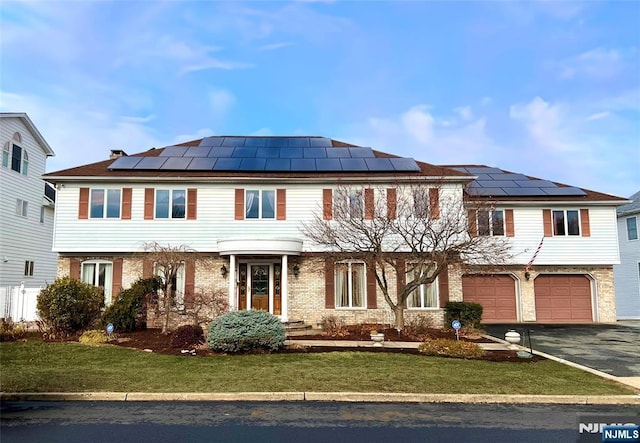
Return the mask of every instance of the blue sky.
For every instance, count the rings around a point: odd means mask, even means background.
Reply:
[[[625,197],[640,190],[640,1],[541,2],[327,2],[99,1],[73,2],[1,0],[0,5],[0,110],[27,113],[58,155],[48,161],[48,172],[106,159],[112,147],[132,153],[210,135],[321,135],[436,164],[483,164]]]

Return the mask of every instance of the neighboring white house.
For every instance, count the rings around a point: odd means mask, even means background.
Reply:
[[[52,149],[29,118],[26,113],[0,113],[0,144],[2,148],[2,157],[0,172],[0,318],[11,317],[14,321],[27,320],[34,320],[36,298],[40,288],[53,281],[56,276],[57,255],[52,249],[54,219],[55,189],[41,178],[45,171],[47,157],[55,155]]]
[[[233,309],[265,309],[285,320],[301,320],[313,324],[327,316],[338,316],[349,322],[384,322],[391,317],[390,310],[367,265],[356,257],[340,261],[306,239],[300,228],[315,216],[331,221],[337,198],[342,198],[365,220],[379,203],[387,205],[386,214],[394,214],[397,202],[408,187],[418,185],[428,191],[420,202],[414,199],[416,218],[444,218],[445,201],[466,202],[471,236],[503,236],[511,246],[513,261],[500,268],[448,266],[433,284],[416,291],[409,304],[408,316],[424,316],[440,327],[446,301],[475,301],[483,304],[485,322],[616,322],[613,265],[619,263],[615,210],[627,199],[481,165],[437,166],[322,137],[211,137],[133,155],[113,151],[109,160],[45,174],[45,178],[59,186],[56,208],[54,250],[59,253],[58,274],[71,276],[104,288],[107,303],[140,277],[151,277],[155,264],[144,256],[144,242],[189,246],[194,251],[175,283],[187,310],[193,304],[194,292],[203,287],[226,294]],[[399,258],[388,281],[400,290],[410,279],[404,258]],[[336,191],[346,184],[354,191],[346,200]],[[477,200],[492,204],[491,211],[477,211]]]
[[[620,264],[614,266],[614,272],[616,288],[616,300],[617,318],[621,320],[626,319],[640,319],[640,198],[640,190],[630,197],[631,202],[617,208],[619,245],[620,255]]]

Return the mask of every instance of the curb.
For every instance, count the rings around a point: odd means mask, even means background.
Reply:
[[[152,393],[94,392],[83,392],[79,393],[0,393],[0,401],[123,401],[127,402],[142,401],[254,401],[266,402],[287,401],[357,402],[388,403],[396,402],[409,403],[455,403],[478,404],[570,404],[593,405],[640,405],[640,395],[605,395],[601,396],[581,395],[527,395],[445,394],[385,393],[331,392],[249,392],[227,393]]]

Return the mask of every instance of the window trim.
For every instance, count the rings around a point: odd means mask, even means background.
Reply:
[[[426,311],[439,310],[440,308],[439,276],[438,275],[433,282],[429,284],[424,283],[417,287],[415,291],[420,291],[421,306],[409,306],[409,301],[411,298],[414,291],[413,290],[406,299],[407,303],[407,309],[411,310],[422,311]],[[435,301],[435,306],[424,306],[426,297],[427,286],[431,287],[433,292],[433,297]],[[411,263],[407,263],[405,270],[405,281],[408,283],[414,280],[408,280],[407,277],[410,273]]]
[[[244,201],[243,216],[245,220],[276,220],[278,213],[278,204],[282,204],[279,200],[279,194],[275,188],[263,188],[257,189],[253,188],[244,190]],[[264,198],[264,192],[269,192],[273,194],[272,212],[274,216],[268,217],[263,217],[265,199]],[[257,200],[258,212],[256,217],[249,217],[249,203],[253,206],[255,198],[252,196],[257,192]],[[249,198],[251,194],[252,198]]]
[[[16,215],[24,218],[28,218],[28,201],[18,198],[17,197],[16,204]]]
[[[188,188],[182,188],[168,189],[166,188],[154,188],[154,210],[153,215],[155,220],[187,220],[187,209],[189,204],[188,199]],[[159,200],[158,195],[159,192],[169,192],[169,198],[167,212],[167,216],[158,216],[158,204]],[[177,192],[183,192],[184,198],[184,204],[180,206],[176,205],[174,194]],[[174,217],[174,211],[181,206],[183,209],[182,216],[178,217]]]
[[[182,261],[176,275],[176,284],[173,289],[176,295],[172,298],[175,302],[175,308],[179,311],[185,311],[185,296],[187,288],[187,274],[186,269],[187,265],[185,261]],[[163,268],[158,266],[157,262],[153,262],[153,275],[160,278],[163,282],[163,287],[165,276],[158,274]],[[161,286],[158,291],[161,298],[164,298],[164,292]],[[177,287],[180,282],[180,288]]]
[[[362,261],[350,260],[336,262],[334,265],[334,282],[335,294],[334,309],[341,310],[360,310],[367,309],[367,265]],[[352,267],[354,264],[358,265],[362,265],[361,290],[362,306],[353,306],[353,276]],[[340,286],[338,283],[338,278],[339,266],[344,264],[348,265],[347,270],[347,292],[348,306],[341,306],[340,299]]]
[[[112,303],[114,294],[113,293],[114,261],[98,259],[86,260],[80,263],[80,280],[93,286],[102,288],[105,306],[108,306]],[[93,282],[87,282],[85,279],[85,265],[91,265],[95,266],[94,271]],[[99,284],[99,274],[100,276],[99,267],[101,265],[109,265],[109,267],[105,269],[105,283],[103,287],[96,283],[96,279]],[[110,269],[110,275],[106,274],[108,269]]]
[[[88,206],[89,206],[88,217],[90,219],[122,219],[122,207],[123,201],[121,188],[90,188]],[[113,197],[109,196],[114,192],[118,192],[118,212],[117,216],[109,217],[109,208],[110,202]],[[101,207],[101,216],[94,216],[93,212],[94,208],[94,193],[95,193],[100,191],[103,193]]]
[[[35,262],[32,260],[25,260],[24,272],[23,276],[26,277],[33,277],[34,273],[34,268]]]
[[[626,217],[625,222],[626,231],[627,235],[627,240],[630,241],[636,241],[640,238],[638,234],[638,217],[636,216],[628,216],[630,217]],[[630,225],[629,221],[633,221],[634,229],[635,233],[635,237],[631,239],[630,233],[631,235]]]
[[[583,237],[582,226],[581,211],[578,209],[552,209],[551,212],[551,218],[552,236],[557,237]],[[575,213],[577,217],[576,219],[577,233],[571,234],[569,231],[570,226],[569,215],[570,212]],[[558,233],[557,230],[558,223],[556,221],[556,213],[563,213],[563,227],[564,233]]]

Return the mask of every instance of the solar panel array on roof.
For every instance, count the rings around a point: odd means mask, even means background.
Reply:
[[[209,170],[247,172],[264,171],[277,172],[416,172],[420,170],[415,160],[408,158],[376,158],[372,149],[368,147],[333,147],[331,139],[323,137],[209,137],[202,139],[198,147],[172,146],[164,148],[157,157],[120,157],[110,165],[109,169],[205,171]]]
[[[517,196],[521,197],[546,196],[582,196],[587,194],[582,190],[576,187],[566,186],[559,186],[552,182],[545,180],[530,178],[522,174],[509,173],[493,167],[454,167],[455,170],[472,174],[476,176],[476,180],[469,184],[467,191],[470,195],[492,197],[508,197]]]

